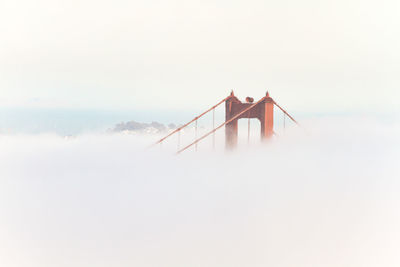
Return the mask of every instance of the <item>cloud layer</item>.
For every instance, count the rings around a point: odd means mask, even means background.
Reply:
[[[400,262],[398,255],[400,241],[399,182],[399,126],[385,125],[369,120],[357,121],[331,120],[327,123],[314,121],[303,130],[289,130],[278,138],[261,146],[240,147],[237,152],[229,154],[218,150],[214,153],[200,145],[198,153],[189,152],[176,157],[167,146],[150,150],[142,149],[153,140],[148,137],[119,135],[86,135],[71,139],[50,135],[32,136],[0,136],[0,238],[0,265],[10,267],[79,266],[305,266],[398,266]]]

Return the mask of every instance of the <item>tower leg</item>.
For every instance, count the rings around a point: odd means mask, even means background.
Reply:
[[[237,146],[238,138],[238,120],[235,120],[225,125],[225,141],[226,149],[230,149],[229,150],[233,149]]]
[[[273,129],[273,106],[274,106],[273,102],[267,99],[265,103],[264,102],[263,115],[260,120],[261,122],[261,139],[267,139],[272,137],[274,132]]]

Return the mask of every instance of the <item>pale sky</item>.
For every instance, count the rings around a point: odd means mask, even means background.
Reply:
[[[367,0],[348,0],[326,1],[315,0],[257,1],[129,1],[115,0],[111,1],[87,0],[71,1],[49,0],[1,0],[0,8],[0,107],[32,107],[130,109],[184,109],[208,107],[224,97],[233,89],[240,98],[252,96],[256,99],[263,96],[268,88],[277,101],[291,110],[306,111],[400,111],[400,2],[396,0],[371,1]]]

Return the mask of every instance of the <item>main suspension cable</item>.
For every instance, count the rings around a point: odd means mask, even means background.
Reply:
[[[272,102],[283,112],[294,122],[298,125],[300,124],[289,114],[281,107],[274,101]]]
[[[187,123],[176,129],[164,137],[160,139],[151,146],[158,144],[162,142],[169,137],[174,134],[178,132],[200,118],[227,100],[233,96],[231,95],[229,95],[229,96],[225,98],[212,107],[207,110]]]
[[[211,131],[200,137],[190,144],[178,151],[177,150],[177,154],[179,154],[187,149],[193,145],[196,144],[203,139],[216,131],[225,125],[231,122],[241,116],[241,115],[255,107],[255,106],[263,101],[264,101],[265,97],[263,97],[263,98],[256,102],[256,103],[245,109],[230,119],[226,121]]]

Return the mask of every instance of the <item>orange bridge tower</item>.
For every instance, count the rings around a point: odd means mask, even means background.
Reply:
[[[260,121],[261,131],[261,139],[264,140],[268,139],[275,135],[274,128],[274,105],[282,111],[284,115],[283,120],[283,128],[285,128],[285,119],[287,115],[294,123],[298,124],[296,120],[270,97],[268,92],[261,99],[254,103],[254,99],[250,97],[246,97],[246,102],[242,102],[236,97],[232,90],[231,94],[226,97],[213,106],[183,125],[177,128],[152,145],[162,144],[166,139],[175,134],[177,134],[177,155],[193,146],[195,147],[195,151],[197,151],[197,144],[202,140],[211,135],[213,139],[212,145],[215,149],[215,132],[225,126],[225,145],[227,149],[232,149],[236,147],[238,142],[238,120],[244,118],[256,118]],[[197,136],[197,125],[198,120],[211,111],[213,118],[212,129],[200,137]],[[181,130],[193,123],[195,124],[195,140],[183,147],[181,147],[180,138]],[[215,109],[224,103],[225,103],[225,121],[221,124],[217,126],[215,124]],[[248,134],[248,139],[250,135],[250,121],[249,119]]]
[[[229,122],[225,126],[225,132],[226,148],[231,149],[237,147],[238,137],[238,120],[242,118],[256,118],[260,121],[261,129],[261,140],[271,138],[274,133],[273,126],[273,114],[274,102],[267,91],[265,98],[264,97],[255,103],[253,103],[253,98],[247,97],[246,99],[246,103],[241,102],[237,97],[235,97],[232,90],[230,97],[225,102],[225,122]],[[236,115],[242,113],[239,117]],[[249,111],[242,112],[247,109]],[[232,120],[236,116],[237,118]]]

